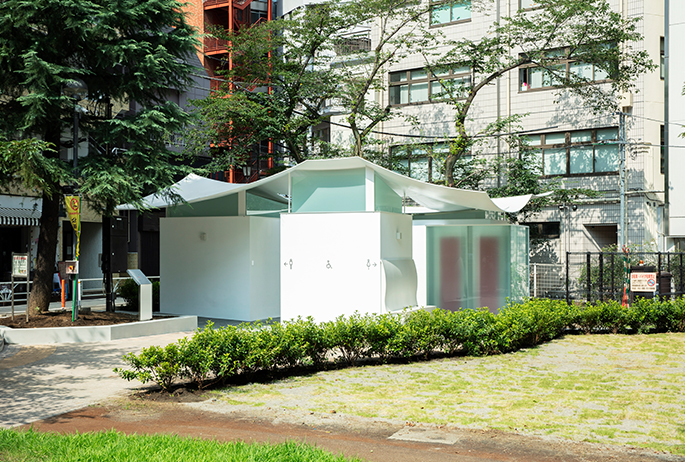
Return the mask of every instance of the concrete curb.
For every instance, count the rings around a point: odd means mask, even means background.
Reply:
[[[0,325],[0,338],[4,338],[4,343],[13,344],[32,345],[56,343],[77,343],[98,342],[129,338],[197,330],[197,316],[181,316],[176,318],[155,319],[147,321],[104,326],[85,326],[65,327],[12,329]]]

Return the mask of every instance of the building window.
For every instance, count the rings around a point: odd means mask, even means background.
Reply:
[[[664,37],[660,37],[660,77],[663,81],[665,77],[665,39]]]
[[[547,58],[554,61],[554,63],[543,68],[535,65],[526,66],[519,69],[520,91],[536,90],[554,88],[562,85],[564,79],[574,76],[587,81],[598,82],[604,81],[609,79],[609,75],[606,71],[595,65],[564,58],[568,55],[566,48],[547,52]]]
[[[371,39],[367,36],[359,36],[357,37],[349,37],[340,39],[334,46],[335,53],[340,56],[347,55],[359,52],[371,51]]]
[[[537,8],[539,6],[536,1],[537,0],[519,0],[519,9],[521,10],[525,10]]]
[[[471,17],[471,0],[457,0],[452,2],[444,2],[431,5],[430,10],[430,25],[435,26],[470,21]]]
[[[529,227],[529,235],[530,239],[542,239],[546,240],[551,239],[558,239],[560,236],[560,222],[531,222],[522,224]]]
[[[460,98],[465,97],[472,84],[471,70],[467,67],[461,67],[431,72],[425,69],[418,69],[389,73],[389,97],[391,105],[401,105],[445,100],[451,98]]]
[[[404,145],[391,147],[391,153],[393,169],[397,172],[415,179],[426,182],[440,181],[444,180],[444,158],[449,152],[449,143],[436,143],[432,144]]]
[[[614,173],[618,171],[619,161],[618,131],[616,127],[555,133],[541,135],[529,136],[528,141],[531,146],[539,147],[542,158],[543,174],[547,176],[566,175],[580,175]]]

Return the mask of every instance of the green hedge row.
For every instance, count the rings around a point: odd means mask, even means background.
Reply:
[[[532,299],[520,304],[509,304],[496,315],[486,310],[464,310],[453,312],[437,309],[431,312],[420,310],[400,314],[364,315],[357,314],[318,324],[310,318],[267,325],[256,323],[216,329],[210,324],[190,337],[164,347],[154,346],[144,348],[140,354],[129,353],[122,358],[129,367],[114,369],[123,379],[157,383],[167,391],[177,379],[189,379],[200,387],[240,374],[279,370],[301,366],[323,367],[327,362],[342,362],[352,367],[361,359],[417,358],[437,354],[478,356],[509,352],[546,342],[571,329],[585,333],[608,332],[612,333],[681,332],[685,330],[685,298],[669,301],[638,299],[630,308],[613,301],[582,306],[568,305],[562,300]]]

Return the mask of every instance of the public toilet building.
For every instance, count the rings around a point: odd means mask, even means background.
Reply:
[[[228,184],[191,175],[178,183],[173,191],[186,202],[176,204],[157,196],[146,197],[146,207],[167,207],[166,217],[160,221],[160,246],[161,312],[246,321],[271,318],[284,320],[310,316],[320,322],[355,313],[387,313],[409,307],[435,306],[452,310],[485,306],[496,312],[509,299],[518,300],[528,296],[528,227],[508,224],[503,213],[519,211],[531,196],[490,200],[485,192],[462,190],[429,184],[400,175],[357,157],[308,161],[252,184]]]

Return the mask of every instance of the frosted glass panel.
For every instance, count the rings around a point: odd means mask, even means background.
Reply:
[[[618,171],[619,160],[618,149],[618,145],[613,144],[611,145],[596,145],[595,162],[595,172],[613,172]]]
[[[312,174],[308,172],[304,174],[294,173],[292,177],[292,212],[328,212],[365,211],[365,169],[354,169],[341,171],[327,172],[323,171]]]
[[[410,98],[410,102],[421,102],[428,101],[428,82],[424,83],[416,84],[411,84]]]
[[[468,226],[437,226],[427,228],[427,301],[429,305],[434,305],[447,310],[455,311],[461,308],[470,308],[472,304],[468,301],[469,295],[469,283],[470,275],[468,261]]]
[[[592,146],[585,146],[583,147],[574,147],[570,148],[570,174],[583,173],[593,173],[593,150]]]
[[[541,145],[541,136],[539,135],[527,135],[525,137],[527,141],[530,146],[537,146]]]
[[[529,249],[528,245],[529,241],[529,227],[525,226],[512,226],[511,231],[511,285],[512,289],[509,297],[512,302],[523,302],[529,295]]]
[[[526,227],[507,225],[498,226],[454,225],[427,227],[427,288],[428,304],[435,305],[447,310],[470,309],[486,306],[495,312],[504,306],[507,297],[515,296],[517,300],[523,299],[528,294],[528,236]]]
[[[548,149],[544,150],[544,168],[543,170],[545,175],[555,175],[566,174],[566,151],[565,147],[560,149]]]
[[[542,88],[543,76],[543,69],[539,68],[529,69],[529,81],[528,83],[530,88]]]

